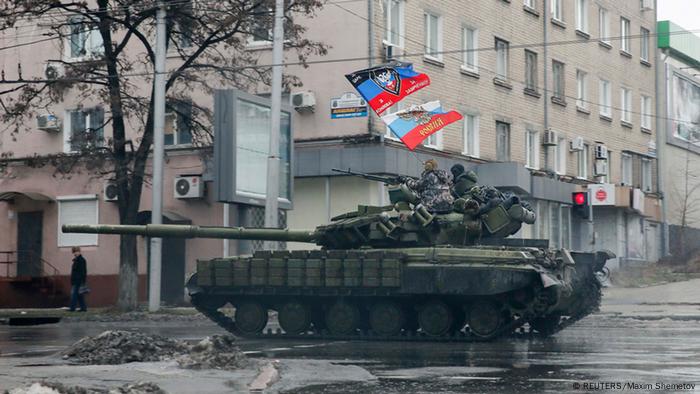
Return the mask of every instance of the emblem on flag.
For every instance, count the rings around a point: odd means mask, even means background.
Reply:
[[[415,72],[411,63],[399,62],[392,62],[390,63],[367,69],[357,71],[346,75],[347,78],[375,112],[380,115],[387,109],[402,100],[409,95],[429,85],[430,81],[429,77],[425,74]]]
[[[449,124],[462,119],[462,115],[455,111],[449,111],[445,112],[442,108],[439,101],[432,101],[419,106],[413,106],[405,110],[383,116],[382,119],[388,126],[391,130],[411,151],[429,136],[440,130]]]

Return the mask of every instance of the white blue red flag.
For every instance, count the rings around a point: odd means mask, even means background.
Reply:
[[[380,115],[387,109],[407,96],[429,85],[430,81],[429,77],[425,74],[415,72],[411,63],[399,62],[390,63],[367,69],[357,71],[346,75],[347,78],[364,98],[375,112]]]
[[[443,128],[449,124],[462,119],[462,115],[455,111],[444,112],[439,101],[432,101],[419,106],[411,106],[410,108],[383,116],[382,119],[392,131],[408,148],[412,150],[421,143],[424,139]]]

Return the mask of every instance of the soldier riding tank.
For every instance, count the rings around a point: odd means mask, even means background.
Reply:
[[[62,231],[186,238],[214,238],[304,242],[319,245],[321,249],[286,251],[259,251],[250,256],[227,257],[197,261],[196,271],[185,284],[193,305],[220,326],[240,337],[262,336],[383,339],[400,340],[483,340],[511,334],[526,327],[541,335],[550,335],[597,310],[601,297],[600,284],[596,275],[614,255],[606,251],[590,253],[548,248],[547,240],[506,239],[519,230],[522,223],[534,224],[536,214],[516,196],[504,194],[492,187],[476,185],[474,173],[455,174],[455,198],[450,212],[430,213],[402,177],[388,177],[340,171],[393,185],[389,187],[390,206],[358,206],[358,210],[333,217],[330,223],[309,231],[282,229],[190,226],[182,225],[64,225]],[[276,311],[281,331],[267,330],[269,311]],[[225,313],[230,303],[236,311],[230,316]]]

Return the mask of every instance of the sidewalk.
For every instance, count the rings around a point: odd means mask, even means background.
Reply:
[[[670,318],[676,320],[700,320],[700,278],[691,280],[641,288],[608,287],[603,290],[603,299],[601,307],[601,314],[616,315],[622,317],[630,317],[650,320],[655,319]]]

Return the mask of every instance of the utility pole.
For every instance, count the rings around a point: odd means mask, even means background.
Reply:
[[[162,200],[163,178],[164,138],[165,104],[165,71],[166,49],[166,8],[164,3],[160,1],[156,16],[156,40],[154,74],[153,131],[153,168],[151,224],[162,224]],[[160,299],[162,238],[151,237],[150,242],[150,259],[148,307],[151,312],[157,311],[160,307]]]
[[[278,228],[279,169],[280,165],[279,148],[280,123],[281,111],[281,103],[283,48],[284,32],[283,28],[284,14],[284,0],[276,0],[274,16],[272,63],[271,120],[271,126],[267,167],[267,179],[265,213],[265,227],[272,228]],[[276,249],[276,242],[267,241],[265,244],[266,249]]]

